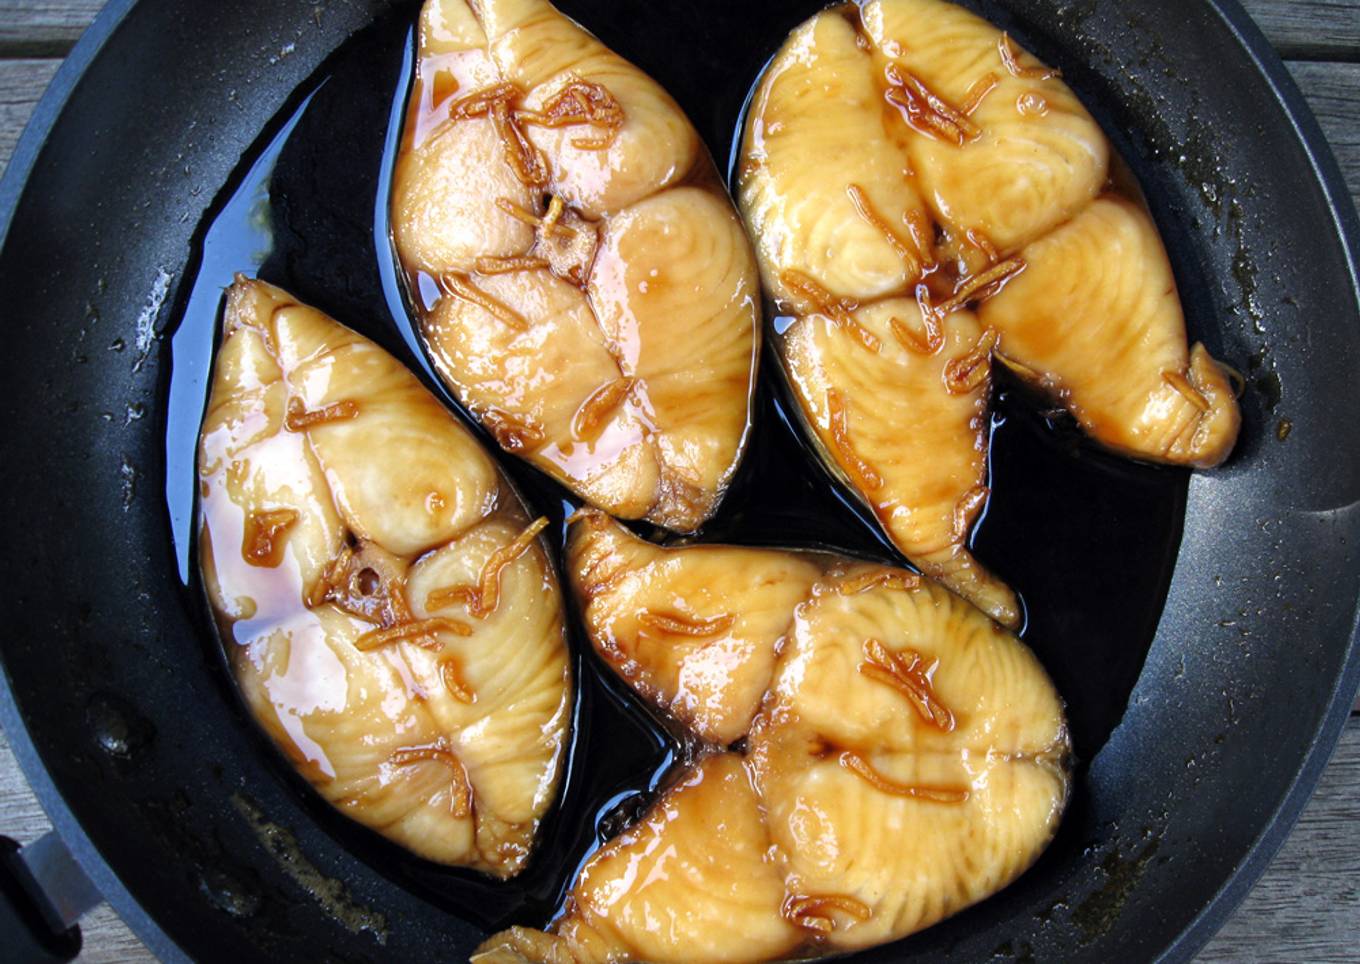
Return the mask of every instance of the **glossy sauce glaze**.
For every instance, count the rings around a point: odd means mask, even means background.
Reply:
[[[194,457],[223,290],[236,271],[251,271],[352,324],[402,360],[453,409],[459,409],[433,371],[410,317],[390,247],[387,204],[412,67],[413,6],[355,36],[296,95],[245,160],[200,231],[196,281],[182,305],[174,340],[166,441],[168,502],[190,605],[206,613],[193,560]],[[990,501],[971,539],[972,548],[1009,577],[1026,610],[1022,637],[1036,652],[1064,697],[1077,760],[1090,761],[1120,719],[1157,624],[1180,537],[1187,472],[1114,459],[1084,442],[1069,421],[1003,372],[988,424]],[[346,847],[415,893],[490,930],[512,924],[541,926],[554,915],[584,858],[640,815],[673,762],[691,751],[633,698],[578,634],[575,615],[568,620],[579,686],[562,797],[542,828],[540,848],[523,876],[493,885],[470,873],[421,861],[331,812],[280,757],[278,774],[308,800],[317,823]],[[793,409],[776,380],[765,378],[758,387],[750,452],[721,509],[699,535],[705,541],[820,548],[901,564],[862,505],[824,471],[787,414]],[[729,152],[740,133],[740,111],[762,60],[774,53],[800,14],[771,12],[766,34],[719,36],[700,58],[705,70],[674,64],[668,37],[634,36],[594,20],[582,4],[565,3],[563,10],[586,17],[618,50],[654,74],[678,99],[715,153]],[[561,488],[513,458],[500,460],[531,509],[554,520],[546,534],[561,556],[563,519],[576,505]],[[1079,765],[1069,812],[1049,853],[1079,853],[1089,816]],[[726,63],[742,65],[725,88],[712,85]],[[204,618],[204,646],[223,652]],[[237,698],[223,662],[223,698]],[[1046,872],[1047,858],[1021,882]]]

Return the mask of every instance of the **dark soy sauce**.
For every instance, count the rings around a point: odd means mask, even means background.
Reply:
[[[291,100],[242,162],[198,232],[191,286],[179,305],[167,407],[166,492],[181,573],[194,604],[207,613],[194,559],[195,453],[220,326],[222,292],[237,271],[260,276],[371,338],[406,363],[440,399],[463,414],[431,371],[400,286],[386,218],[389,180],[411,75],[415,4],[384,17],[349,40]],[[1064,696],[1079,762],[1095,756],[1121,718],[1159,620],[1180,538],[1188,472],[1121,461],[1091,448],[1069,424],[1002,375],[994,406],[991,458],[993,499],[972,540],[977,556],[1020,593],[1026,605],[1025,641],[1036,651]],[[583,859],[642,810],[692,748],[674,737],[593,657],[568,597],[578,686],[572,746],[558,803],[545,819],[534,859],[522,876],[505,883],[423,861],[345,818],[318,798],[260,732],[259,743],[323,829],[384,876],[446,910],[491,930],[514,922],[541,926],[554,914]],[[569,0],[558,5],[669,88],[719,159],[734,158],[745,104],[760,72],[790,29],[821,5],[768,0],[726,5],[669,5],[666,32],[651,28],[657,16],[629,0]],[[901,564],[868,512],[823,469],[799,432],[772,351],[766,346],[748,457],[716,517],[698,535],[699,540],[828,549]],[[535,512],[554,519],[553,543],[561,550],[564,518],[576,503],[565,490],[500,449],[470,420]],[[1073,812],[1034,874],[1043,873],[1053,854],[1081,848],[1081,819]],[[219,642],[205,629],[203,644],[216,655],[226,698],[238,699]],[[1088,809],[1079,768],[1071,807],[1080,814]]]

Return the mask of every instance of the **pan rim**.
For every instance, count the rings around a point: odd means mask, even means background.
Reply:
[[[1191,961],[1223,926],[1255,886],[1296,825],[1336,749],[1360,691],[1360,598],[1352,609],[1349,649],[1330,696],[1330,703],[1309,748],[1298,765],[1287,790],[1240,861],[1229,874],[1224,883],[1179,935],[1157,955],[1159,961]],[[1331,146],[1280,55],[1238,0],[1207,0],[1210,7],[1226,25],[1264,79],[1303,148],[1313,175],[1322,190],[1343,250],[1350,277],[1350,289],[1360,313],[1360,219]]]
[[[1220,887],[1173,941],[1155,955],[1159,961],[1189,961],[1218,931],[1254,887],[1296,824],[1337,746],[1360,687],[1360,599],[1354,601],[1346,655],[1328,699],[1328,706],[1284,793],[1237,864]],[[1238,0],[1203,0],[1227,27],[1264,81],[1307,156],[1312,177],[1320,187],[1349,272],[1349,288],[1360,312],[1360,220],[1330,145],[1280,56]],[[192,960],[130,892],[86,832],[52,779],[23,718],[8,669],[0,651],[0,720],[23,774],[63,842],[112,908],[157,958],[169,961]],[[0,250],[5,246],[14,216],[38,156],[71,96],[88,69],[139,0],[108,0],[63,62],[31,116],[0,179]]]
[[[20,711],[7,664],[0,656],[0,723],[23,774],[64,846],[119,917],[160,961],[189,962],[192,958],[170,937],[134,897],[88,835],[56,786],[36,746]],[[14,216],[39,153],[73,92],[105,45],[136,4],[138,0],[108,0],[63,61],[26,124],[0,180],[0,251],[5,247]]]

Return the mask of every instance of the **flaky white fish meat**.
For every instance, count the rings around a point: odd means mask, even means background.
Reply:
[[[802,420],[828,467],[870,507],[894,543],[914,564],[1007,626],[1018,626],[1021,609],[1012,591],[974,558],[968,548],[971,529],[987,503],[987,409],[995,358],[1070,409],[1091,437],[1115,451],[1139,458],[1205,467],[1220,464],[1233,448],[1240,419],[1228,376],[1201,346],[1187,347],[1185,325],[1165,251],[1146,210],[1111,192],[1111,148],[1104,134],[1060,76],[987,22],[946,0],[871,0],[821,12],[794,30],[760,82],[747,122],[739,171],[739,200],[759,258],[764,287],[786,318],[776,323],[776,347]]]
[[[477,441],[410,373],[378,346],[274,287],[239,276],[227,295],[224,339],[217,356],[198,460],[201,503],[200,558],[204,581],[236,679],[255,718],[314,788],[338,810],[424,858],[507,877],[524,868],[538,824],[555,797],[568,736],[572,683],[560,590],[536,522]]]
[[[707,152],[689,121],[664,89],[543,0],[428,0],[421,14],[417,74],[391,196],[392,236],[422,316],[423,334],[440,376],[505,449],[523,457],[592,503],[619,517],[644,519],[678,531],[693,531],[715,510],[745,449],[759,348],[759,283],[753,253]]]
[[[969,604],[918,574],[832,555],[706,545],[663,548],[641,541],[601,513],[586,512],[571,531],[568,567],[593,646],[633,688],[709,744],[695,763],[677,768],[668,787],[635,824],[588,859],[574,882],[564,912],[545,932],[518,927],[491,937],[472,958],[479,964],[524,962],[705,961],[755,962],[843,953],[900,939],[992,894],[1022,874],[1051,840],[1067,799],[1070,748],[1061,701],[1037,659],[1021,642]]]

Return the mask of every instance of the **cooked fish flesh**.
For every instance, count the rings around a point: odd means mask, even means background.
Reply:
[[[788,892],[811,900],[802,925],[819,934],[825,951],[848,951],[891,941],[929,926],[1007,885],[1031,864],[1051,839],[1066,802],[1068,741],[1061,702],[1036,658],[1022,643],[967,604],[925,579],[908,588],[884,583],[854,591],[873,570],[851,564],[829,574],[827,588],[799,609],[782,650],[773,690],[751,735],[749,755]]]
[[[540,821],[555,796],[568,734],[572,684],[559,586],[535,522],[480,445],[400,364],[372,343],[277,288],[239,276],[228,292],[225,325],[200,444],[200,564],[234,674],[256,719],[321,795],[341,812],[427,859],[509,877],[524,868]]]
[[[1099,193],[1108,176],[1109,148],[1106,136],[1055,70],[1046,67],[985,20],[946,0],[870,0],[861,10],[863,29],[874,49],[876,71],[886,85],[885,96],[907,133],[906,144],[919,189],[957,250],[969,245],[969,237],[1005,256],[1074,215]],[[972,266],[978,265],[974,246]]]
[[[1145,210],[1112,194],[1108,140],[1055,70],[1045,66],[984,20],[944,0],[873,0],[819,13],[794,30],[768,68],[751,103],[739,166],[739,202],[754,241],[766,291],[778,308],[774,343],[800,419],[823,461],[870,509],[908,560],[1009,628],[1020,625],[1021,607],[1013,592],[968,552],[971,530],[987,504],[987,413],[994,356],[1058,398],[1094,439],[1125,455],[1208,467],[1226,459],[1236,438],[1239,415],[1228,378],[1200,345],[1190,350],[1165,251]]]
[[[987,498],[988,396],[991,382],[987,350],[977,351],[985,336],[975,316],[967,310],[955,311],[939,321],[928,317],[913,298],[894,298],[855,310],[844,325],[823,312],[801,316],[777,343],[806,424],[840,477],[866,500],[895,544],[919,567],[1008,627],[1020,625],[1020,606],[1012,591],[973,558],[967,540]]]
[[[422,315],[422,329],[438,373],[504,449],[530,461],[585,499],[619,517],[645,519],[677,531],[693,531],[716,509],[745,448],[759,347],[757,268],[747,238],[698,135],[673,100],[656,83],[542,0],[427,0],[421,15],[417,72],[391,198],[393,239]]]
[[[604,846],[580,871],[563,912],[546,933],[518,927],[489,939],[474,957],[477,962],[764,961],[849,952],[905,937],[1003,888],[1031,864],[1051,839],[1067,799],[1070,748],[1061,701],[1034,655],[1009,632],[945,589],[911,572],[824,554],[701,545],[661,548],[640,540],[600,513],[587,513],[574,524],[568,564],[594,646],[608,654],[621,638],[641,650],[635,625],[665,606],[669,639],[648,646],[632,668],[614,658],[609,661],[642,696],[669,708],[683,688],[675,668],[696,651],[691,626],[711,633],[719,647],[725,634],[750,633],[737,619],[751,613],[774,642],[771,669],[763,645],[737,653],[768,686],[754,719],[743,710],[727,718],[746,740],[679,772],[674,783],[631,829]]]
[[[743,213],[756,245],[766,291],[775,299],[803,310],[812,307],[803,288],[812,279],[835,298],[867,299],[904,292],[933,261],[934,230],[910,174],[905,134],[885,125],[885,108],[872,59],[849,20],[838,11],[826,11],[796,29],[770,67],[752,105],[740,173],[740,197]]]
[[[1204,467],[1219,465],[1235,446],[1241,416],[1228,375],[1199,343],[1188,349],[1184,318],[1169,260],[1154,224],[1143,209],[1117,196],[1105,196],[1088,206],[1073,220],[1022,249],[1023,270],[979,309],[982,322],[998,334],[997,353],[1002,360],[1069,409],[1087,434],[1111,449],[1138,458]]]
[[[781,551],[719,546],[666,549],[638,540],[599,511],[585,511],[572,530],[568,545],[567,571],[581,608],[587,633],[597,653],[634,690],[699,737],[725,747],[746,734],[772,679],[777,641],[785,634],[791,609],[807,596],[822,567],[812,558]]]
[[[737,754],[723,752],[682,770],[675,782],[633,827],[609,842],[587,861],[568,896],[568,909],[549,934],[518,927],[489,939],[471,958],[477,964],[525,961],[611,961],[686,962],[762,961],[782,958],[804,943],[803,932],[781,914],[785,893],[782,874],[769,855],[771,844],[747,763]]]

